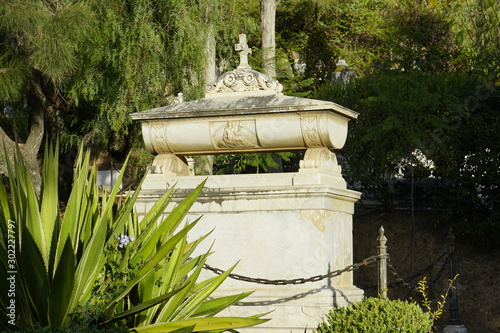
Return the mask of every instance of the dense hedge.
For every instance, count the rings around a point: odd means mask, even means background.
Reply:
[[[425,333],[429,332],[433,324],[429,314],[424,312],[417,304],[404,301],[392,300],[385,298],[367,298],[364,301],[341,308],[331,310],[325,317],[323,322],[317,328],[316,333],[355,333],[359,332],[368,333],[387,333],[391,332]]]

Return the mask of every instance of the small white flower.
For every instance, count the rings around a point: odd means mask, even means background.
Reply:
[[[122,248],[132,241],[136,240],[134,239],[136,238],[126,235],[117,235],[116,237],[118,238],[119,242],[118,247],[121,248]]]

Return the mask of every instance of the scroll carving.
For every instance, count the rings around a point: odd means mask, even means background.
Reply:
[[[270,78],[266,75],[257,71],[247,68],[238,68],[238,69],[224,73],[214,82],[206,86],[206,95],[209,97],[214,94],[221,93],[234,93],[251,91],[254,92],[267,92],[271,94],[278,94],[282,92],[283,87],[277,80]]]
[[[151,144],[155,152],[160,154],[170,152],[170,150],[167,143],[167,139],[165,133],[165,124],[150,124],[149,127],[150,138]]]
[[[190,169],[187,161],[185,157],[181,156],[177,156],[173,154],[161,154],[156,156],[151,167],[150,172],[153,174],[160,174],[178,176],[189,176],[194,174]]]
[[[323,148],[311,148],[307,149],[303,160],[300,161],[300,169],[317,169],[325,173],[337,175],[341,175],[341,166],[338,165],[336,155],[327,148],[321,147]]]

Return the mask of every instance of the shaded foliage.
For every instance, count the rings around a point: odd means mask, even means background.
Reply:
[[[314,78],[317,84],[328,82],[339,58],[347,58],[349,63],[360,71],[364,71],[377,54],[380,43],[380,29],[376,27],[381,23],[382,19],[381,13],[385,5],[383,1],[333,1],[299,1],[287,0],[281,2],[277,12],[277,46],[287,54],[289,59],[297,59],[306,64],[305,73],[305,78]]]
[[[286,162],[290,162],[293,158],[292,164],[298,165],[298,160],[293,159],[296,155],[290,152],[282,152],[278,153],[253,153],[234,155],[217,155],[214,159],[214,174],[234,174],[257,173],[265,173],[269,172],[284,171],[281,169],[294,169]]]
[[[451,9],[445,5],[430,5],[426,2],[402,0],[390,7],[385,14],[382,42],[386,50],[380,60],[380,65],[386,68],[408,71],[417,71],[431,73],[437,73],[449,70],[453,68],[458,49],[455,42],[455,34],[453,30],[453,19],[450,15]]]
[[[319,90],[318,97],[336,102],[361,113],[358,120],[352,122],[346,146],[339,152],[345,165],[344,170],[351,185],[370,195],[374,196],[388,209],[392,209],[398,177],[409,177],[408,169],[412,168],[415,179],[427,179],[432,174],[434,180],[447,180],[453,182],[451,193],[434,193],[434,206],[445,210],[444,221],[456,225],[458,232],[466,233],[485,243],[497,242],[500,235],[498,228],[498,185],[500,178],[498,166],[500,137],[496,129],[500,120],[498,113],[498,99],[499,89],[478,76],[461,73],[448,73],[437,75],[382,72],[377,75],[360,78],[345,85],[326,86]],[[431,170],[414,155],[417,149],[435,164]]]

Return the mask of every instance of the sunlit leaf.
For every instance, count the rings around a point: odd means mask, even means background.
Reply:
[[[177,329],[178,329],[195,325],[195,331],[200,331],[223,330],[234,329],[257,325],[268,321],[268,319],[252,318],[228,317],[214,317],[210,318],[197,318],[167,323],[163,323],[134,328],[139,333],[155,333],[172,332]]]

